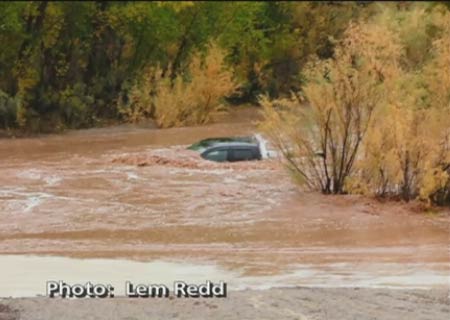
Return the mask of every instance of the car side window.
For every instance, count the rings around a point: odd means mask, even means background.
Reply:
[[[214,161],[221,162],[227,161],[228,155],[228,151],[226,150],[214,150],[205,154],[204,157],[206,159]]]
[[[252,150],[250,149],[234,149],[233,152],[233,161],[244,161],[253,160],[255,157]]]

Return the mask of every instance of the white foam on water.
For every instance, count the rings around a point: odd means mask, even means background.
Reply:
[[[139,178],[139,176],[134,172],[128,171],[127,173],[126,171],[127,179],[128,180],[138,180]]]
[[[62,177],[59,176],[42,170],[34,169],[29,169],[31,170],[27,170],[21,171],[16,175],[18,178],[32,180],[43,180],[47,185],[52,186],[56,185],[57,184],[62,181]]]
[[[41,196],[30,196],[26,201],[25,207],[23,211],[25,212],[29,212],[34,208],[40,205],[43,201],[43,197]]]
[[[33,169],[28,170],[20,171],[17,175],[17,177],[22,178],[24,178],[33,180],[37,180],[41,179],[42,175],[42,174],[39,170]]]
[[[10,210],[24,212],[30,212],[35,208],[41,205],[46,199],[57,198],[51,194],[40,192],[28,192],[18,188],[7,188],[0,190],[0,197],[12,197],[15,199],[8,199],[4,200]]]
[[[62,178],[58,176],[55,175],[45,176],[44,181],[50,186],[54,186],[58,184],[58,183],[62,181]]]

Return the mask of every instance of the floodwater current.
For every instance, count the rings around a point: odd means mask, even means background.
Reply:
[[[420,287],[449,286],[450,277],[449,228],[449,214],[427,214],[416,212],[406,204],[391,202],[384,203],[356,196],[325,196],[299,191],[277,160],[230,164],[209,162],[200,158],[194,151],[186,150],[186,146],[203,138],[252,134],[256,131],[251,110],[242,115],[236,113],[231,121],[202,126],[159,130],[144,126],[123,126],[75,131],[63,134],[29,138],[0,140],[0,296],[44,294],[44,282],[53,276],[86,281],[96,278],[111,282],[133,276],[145,282],[160,282],[172,280],[229,279],[235,288],[303,285],[318,286],[416,286]]]

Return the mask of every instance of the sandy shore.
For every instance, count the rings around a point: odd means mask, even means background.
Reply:
[[[328,320],[335,319],[342,320],[351,319],[366,320],[371,319],[446,320],[450,318],[450,302],[448,290],[443,289],[421,290],[405,290],[354,288],[282,288],[257,291],[252,290],[229,292],[228,298],[218,299],[192,299],[174,298],[152,299],[134,299],[117,298],[101,300],[90,299],[82,300],[71,300],[51,299],[43,297],[34,298],[4,299],[0,301],[0,320],[36,320],[119,319],[123,320],[154,319],[305,319]]]

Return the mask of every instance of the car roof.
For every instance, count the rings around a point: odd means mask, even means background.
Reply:
[[[256,143],[257,141],[254,136],[236,136],[232,137],[216,137],[204,139],[189,146],[188,149],[189,149],[202,152],[206,150],[207,149],[220,144],[241,143]]]
[[[200,142],[208,142],[213,141],[211,142],[217,141],[218,143],[233,142],[242,142],[255,141],[255,140],[254,136],[231,136],[227,137],[214,137],[201,140]]]
[[[205,150],[205,151],[218,148],[229,147],[244,147],[257,148],[258,146],[257,144],[242,142],[226,142],[222,143],[218,143],[206,149]]]

